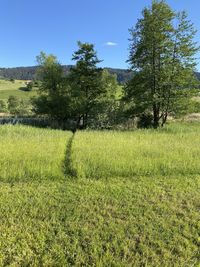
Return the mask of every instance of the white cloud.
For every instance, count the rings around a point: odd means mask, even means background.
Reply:
[[[118,44],[117,43],[108,41],[108,42],[105,43],[106,46],[117,46]]]

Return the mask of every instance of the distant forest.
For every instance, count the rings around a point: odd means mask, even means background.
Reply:
[[[3,78],[7,79],[24,80],[31,80],[36,79],[36,72],[38,68],[38,66],[32,66],[30,67],[26,67],[6,68],[0,68],[0,77]],[[105,68],[106,69],[112,74],[116,74],[117,78],[117,81],[121,84],[125,83],[127,81],[131,79],[132,73],[131,71],[125,69],[121,69]],[[63,66],[64,72],[65,74],[69,73],[69,70],[74,66],[69,65],[65,65]],[[199,80],[200,78],[200,73],[198,73],[199,75]]]

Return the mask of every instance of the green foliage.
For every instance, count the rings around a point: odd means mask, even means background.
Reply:
[[[187,16],[185,12],[176,14],[164,1],[153,1],[151,7],[143,9],[142,18],[137,21],[136,27],[130,30],[131,38],[129,62],[132,70],[135,71],[135,75],[125,88],[125,100],[133,104],[130,112],[138,115],[151,112],[153,116],[153,124],[155,128],[165,123],[169,114],[176,110],[178,101],[185,97],[185,89],[188,89],[187,94],[192,93],[189,89],[194,89],[198,84],[195,76],[194,78],[195,57],[198,47],[194,41],[194,37],[196,32],[191,22],[187,20]],[[189,100],[192,94],[186,98]]]
[[[177,101],[175,106],[174,107],[172,114],[175,118],[180,118],[188,114],[195,113],[199,113],[200,111],[200,103],[197,101],[195,101],[195,97],[191,98],[192,95],[198,95],[198,92],[192,91],[184,90],[185,92],[185,96],[181,98]]]
[[[26,67],[8,68],[10,69],[4,68],[0,68],[1,75],[0,78],[5,79],[9,79],[14,77],[14,79],[19,80],[35,80],[37,75],[38,66],[34,66],[30,67]],[[133,73],[126,69],[108,68],[104,68],[109,71],[109,73],[117,75],[117,80],[119,84],[123,84],[126,82],[131,78],[132,74]],[[66,74],[68,74],[72,66],[70,65],[62,65],[63,71]],[[198,75],[200,74],[198,73],[197,73]]]
[[[22,100],[15,96],[9,96],[7,103],[8,109],[8,110],[10,114],[20,116],[27,115],[31,114],[31,107],[29,101]]]
[[[0,112],[6,112],[7,110],[7,106],[5,101],[0,99]]]
[[[97,128],[109,128],[113,126],[116,122],[116,116],[119,103],[118,102],[117,95],[119,91],[119,86],[117,80],[116,75],[110,74],[107,70],[103,70],[101,75],[102,75],[101,79],[102,87],[103,88],[102,93],[96,100],[96,104],[91,113],[90,126],[90,127]]]
[[[39,56],[36,57],[39,67],[37,75],[39,80],[43,81],[42,82],[40,85],[40,90],[43,92],[55,92],[59,87],[62,81],[62,68],[57,59],[54,55],[50,54],[51,55],[47,55],[43,52],[41,52]]]
[[[108,71],[103,71],[95,66],[100,62],[97,57],[92,44],[83,44],[79,42],[79,50],[74,53],[73,60],[76,60],[76,66],[72,68],[68,76],[64,75],[62,67],[57,60],[55,56],[46,54],[42,52],[39,57],[37,57],[39,65],[38,79],[40,80],[39,92],[39,96],[32,99],[34,110],[37,114],[44,114],[49,116],[58,120],[65,120],[72,119],[77,122],[77,127],[81,124],[81,128],[85,128],[92,123],[93,127],[103,123],[105,126],[106,114],[115,105],[114,101],[118,87],[116,76],[108,74]]]
[[[28,82],[26,87],[27,91],[31,91],[33,88],[33,83],[32,82]]]
[[[17,109],[18,109],[20,103],[19,99],[15,96],[9,96],[8,101],[8,109],[11,114],[15,114],[17,113]]]
[[[44,114],[56,119],[61,120],[67,120],[70,116],[70,107],[71,103],[70,92],[70,88],[66,81],[66,79],[63,75],[62,67],[57,60],[55,56],[51,55],[46,55],[45,53],[41,52],[40,56],[37,57],[38,63],[40,67],[38,71],[38,78],[41,82],[39,84],[39,96],[32,98],[33,109],[36,114]]]
[[[82,123],[82,128],[87,128],[92,112],[93,113],[97,106],[99,98],[105,93],[105,89],[102,82],[102,70],[96,67],[96,65],[101,62],[98,58],[94,49],[94,44],[84,43],[78,42],[79,49],[73,54],[72,60],[76,61],[76,65],[71,70],[69,77],[70,84],[71,84],[74,109],[77,117],[78,124]]]

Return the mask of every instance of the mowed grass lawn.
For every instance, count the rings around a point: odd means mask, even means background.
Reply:
[[[200,154],[200,148],[198,144],[200,137],[200,124],[181,125],[173,124],[161,130],[138,130],[131,132],[94,132],[90,131],[78,132],[74,137],[71,149],[66,149],[72,135],[70,132],[18,126],[4,126],[0,127],[0,252],[0,266],[199,266],[200,260],[199,248],[200,244],[200,177],[198,161]],[[70,177],[64,172],[71,159],[70,166],[76,171],[77,177]],[[71,154],[66,157],[66,151]]]
[[[15,96],[19,98],[19,99],[28,100],[32,97],[36,95],[37,93],[36,88],[33,88],[33,90],[29,92],[30,91],[23,91],[22,89],[26,87],[25,81],[23,80],[16,80],[13,82],[5,80],[1,80],[0,78],[0,99],[2,100],[6,100],[10,97],[8,96]]]

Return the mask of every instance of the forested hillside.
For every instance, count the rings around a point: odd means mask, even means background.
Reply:
[[[26,80],[33,80],[35,77],[38,66],[31,66],[30,67],[26,67],[6,68],[0,68],[0,77],[6,78],[7,79]],[[104,68],[106,69],[112,74],[116,74],[117,76],[117,80],[119,83],[123,83],[129,80],[130,80],[132,74],[133,73],[126,69]],[[63,68],[65,73],[67,74],[72,66],[70,65],[64,65]],[[196,72],[196,74],[199,80],[200,80],[200,72]]]
[[[0,77],[6,78],[7,79],[26,80],[33,80],[35,77],[38,66],[32,66],[30,67],[25,67],[7,68],[0,68]],[[119,83],[123,83],[130,79],[131,77],[131,73],[129,70],[121,69],[105,68],[108,69],[111,74],[115,74],[117,75],[117,79]],[[67,74],[72,66],[70,65],[66,65],[68,66],[63,66],[64,72]]]

